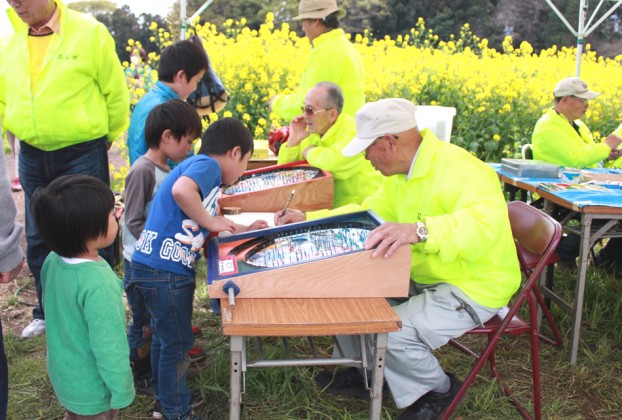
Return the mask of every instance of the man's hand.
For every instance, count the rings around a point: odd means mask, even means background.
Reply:
[[[300,144],[302,140],[308,137],[310,134],[307,130],[307,124],[303,116],[301,115],[296,117],[291,121],[290,126],[290,132],[287,144],[290,147],[296,146]]]
[[[619,137],[613,134],[611,134],[605,138],[605,143],[612,149],[610,150],[615,151],[617,148],[622,142],[622,138]]]
[[[306,214],[298,210],[291,209],[287,209],[284,213],[281,211],[276,212],[274,216],[274,222],[275,226],[278,226],[293,223],[304,221],[306,220]]]
[[[364,248],[367,250],[377,247],[370,256],[373,258],[380,256],[388,258],[401,246],[415,244],[419,242],[419,238],[416,233],[416,225],[404,223],[391,223],[387,222],[382,224],[371,232],[364,244]]]
[[[15,279],[20,273],[23,267],[25,261],[24,257],[19,264],[10,271],[8,272],[1,272],[0,275],[0,283],[8,283]]]

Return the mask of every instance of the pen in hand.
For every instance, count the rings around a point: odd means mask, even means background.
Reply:
[[[280,215],[280,217],[283,217],[285,214],[290,204],[295,192],[295,189],[293,189],[287,201],[285,206]]]

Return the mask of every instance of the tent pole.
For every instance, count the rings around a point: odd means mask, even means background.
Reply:
[[[186,38],[187,22],[187,10],[186,12],[187,4],[187,0],[180,0],[180,21],[181,25],[180,36],[180,40],[185,40]]]

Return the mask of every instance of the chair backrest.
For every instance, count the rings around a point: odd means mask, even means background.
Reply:
[[[523,159],[533,160],[533,152],[531,146],[531,144],[527,143],[528,144],[524,144],[521,149],[521,154]]]
[[[516,243],[519,261],[524,272],[528,275],[537,268],[541,270],[550,263],[555,255],[555,250],[561,237],[562,231],[561,225],[549,215],[534,207],[520,201],[508,202],[508,211],[512,233]]]
[[[439,139],[448,142],[450,142],[452,128],[453,122],[453,118],[456,114],[456,109],[453,107],[435,106],[427,105],[417,105],[416,112],[416,116],[417,124],[420,130],[426,128],[434,132]]]

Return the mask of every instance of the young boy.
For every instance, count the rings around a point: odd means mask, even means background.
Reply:
[[[208,68],[208,63],[204,49],[189,41],[180,41],[164,49],[161,55],[158,70],[158,81],[136,105],[132,113],[128,135],[128,149],[131,166],[135,161],[147,151],[147,145],[145,139],[145,124],[150,111],[156,106],[170,99],[178,99],[185,100],[191,93],[195,91],[199,82]]]
[[[39,189],[33,195],[31,208],[38,229],[50,251],[42,267],[43,301],[46,311],[47,368],[52,385],[61,404],[66,410],[65,419],[83,419],[87,418],[118,419],[118,409],[126,407],[133,401],[135,394],[129,360],[129,352],[125,329],[125,314],[121,283],[106,261],[98,256],[98,250],[113,244],[119,228],[114,213],[114,197],[109,187],[98,179],[84,175],[66,175],[56,179],[45,188]]]
[[[131,262],[135,244],[143,229],[152,200],[160,185],[170,171],[167,161],[179,162],[186,157],[194,141],[201,134],[202,126],[200,118],[192,106],[178,99],[173,99],[156,106],[150,112],[145,125],[145,138],[148,149],[131,167],[126,179],[124,198],[125,207],[123,229],[124,287],[132,316],[128,329],[128,340],[130,348],[130,359],[137,392],[152,394],[151,381],[151,319],[142,297],[134,287],[130,287],[131,271]],[[202,349],[197,349],[204,355]]]
[[[253,138],[248,129],[238,119],[226,118],[214,122],[204,133],[199,154],[185,160],[177,166],[163,182],[152,203],[143,232],[136,244],[132,260],[132,276],[130,284],[138,289],[144,299],[152,319],[152,379],[156,401],[154,415],[162,413],[164,419],[188,419],[191,412],[191,397],[186,381],[186,372],[188,365],[187,351],[192,347],[194,341],[191,328],[192,306],[195,287],[195,269],[203,243],[210,232],[239,232],[267,227],[266,221],[257,221],[248,227],[239,225],[217,214],[217,202],[222,184],[231,185],[240,177],[245,170],[253,150]]]

